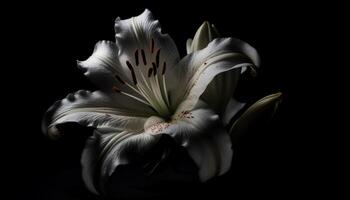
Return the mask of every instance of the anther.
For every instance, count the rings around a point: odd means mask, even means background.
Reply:
[[[145,53],[143,49],[141,49],[141,53],[144,65],[148,65],[147,64]]]
[[[163,63],[162,75],[164,75],[166,70],[166,62]]]
[[[132,78],[135,85],[137,85],[137,81],[135,73],[131,64],[129,61],[126,61],[126,63],[128,67],[131,72]]]
[[[139,64],[139,59],[138,48],[135,52],[135,61],[137,67]]]
[[[153,71],[153,72],[154,77],[157,73],[157,68],[155,63],[153,62],[152,61]]]
[[[160,52],[160,50],[159,48],[156,54],[156,65],[158,69],[159,66]]]
[[[153,69],[151,68],[149,68],[148,72],[148,76],[149,78],[152,74]]]
[[[153,55],[154,49],[154,39],[152,37],[151,44],[151,52]]]

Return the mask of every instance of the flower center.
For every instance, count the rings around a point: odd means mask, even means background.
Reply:
[[[154,39],[152,39],[149,48],[144,48],[136,49],[133,56],[133,59],[126,60],[125,64],[130,74],[132,80],[131,83],[124,81],[117,75],[114,77],[123,85],[125,85],[134,91],[136,95],[128,93],[114,86],[113,89],[114,91],[128,96],[148,106],[158,113],[162,117],[168,118],[171,114],[169,98],[167,90],[165,78],[166,68],[166,61],[161,55],[161,49],[155,47]]]

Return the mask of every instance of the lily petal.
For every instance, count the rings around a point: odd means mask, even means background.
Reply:
[[[147,117],[152,115],[155,112],[141,103],[133,99],[118,93],[105,93],[100,91],[90,92],[81,90],[73,94],[70,94],[64,99],[55,103],[45,114],[42,126],[44,132],[54,138],[61,136],[55,125],[70,122],[76,122],[82,125],[90,127],[112,127],[129,130],[133,130],[142,129]]]
[[[94,84],[98,86],[100,90],[107,92],[111,92],[114,86],[116,87],[136,96],[134,91],[130,89],[130,88],[126,86],[125,82],[129,82],[128,78],[125,74],[119,62],[118,53],[118,48],[114,42],[108,41],[99,41],[95,46],[93,53],[87,60],[83,61],[78,61],[77,64],[80,69],[84,71],[84,73]]]
[[[130,66],[132,66],[140,72],[146,77],[150,68],[152,68],[152,61],[157,67],[161,67],[165,62],[168,69],[172,67],[179,61],[179,54],[176,46],[170,35],[161,33],[161,28],[158,20],[155,20],[151,12],[147,8],[141,15],[124,20],[117,18],[115,22],[115,31],[116,43],[119,49],[118,55],[125,72],[129,76],[129,80],[133,80],[130,74]]]
[[[94,135],[87,140],[81,159],[83,179],[90,191],[96,194],[105,193],[104,189],[109,177],[110,177],[118,166],[127,164],[133,161],[135,155],[141,155],[153,146],[158,141],[160,134],[159,136],[155,135],[146,134],[139,131],[122,131],[118,129],[108,128],[100,128],[94,131]]]
[[[179,114],[174,116],[171,122],[156,122],[153,126],[149,126],[146,130],[146,133],[157,135],[163,133],[170,135],[181,145],[187,149],[190,155],[197,165],[199,169],[199,176],[201,181],[205,181],[215,176],[223,174],[229,170],[231,163],[233,153],[229,136],[223,127],[217,114],[213,111],[207,108],[207,106],[201,101],[193,111],[184,111]]]
[[[199,98],[216,75],[238,68],[253,67],[259,63],[258,56],[255,50],[251,47],[250,51],[247,51],[248,48],[241,49],[241,46],[237,46],[237,39],[230,38],[220,39],[214,40],[205,48],[188,55],[180,61],[178,65],[171,70],[168,74],[167,79],[170,90],[171,101],[174,110],[179,104],[180,110],[191,110],[196,104]]]

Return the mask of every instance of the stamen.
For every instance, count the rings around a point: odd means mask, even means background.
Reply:
[[[137,85],[138,88],[144,98],[149,102],[150,106],[152,106],[155,110],[159,111],[162,110],[160,104],[159,106],[159,102],[158,102],[156,97],[155,96],[151,96],[148,94],[152,94],[150,88],[147,88],[147,89],[143,87],[143,84],[141,84]],[[143,77],[141,73],[141,76],[145,82],[144,75]],[[146,86],[148,87],[147,84]]]
[[[165,79],[163,76],[162,80],[163,88],[162,87],[163,91],[164,92],[162,92],[165,97],[165,100],[168,106],[170,105],[169,96],[167,92],[166,81],[165,83]]]
[[[152,61],[153,71],[153,72],[154,77],[157,73],[157,68],[155,63],[153,62]]]
[[[137,81],[135,73],[131,64],[129,61],[126,61],[126,63],[128,67],[131,72],[132,78],[135,85],[137,85]]]
[[[145,53],[143,49],[141,49],[141,53],[144,65],[148,65],[147,64]]]
[[[140,84],[137,85],[137,89],[139,94],[145,98],[148,102],[153,105],[155,109],[158,109],[160,107],[156,105],[154,105],[154,102],[157,102],[156,97],[151,95],[154,94],[152,89],[148,84],[148,82],[144,76],[143,73],[139,73],[141,77]],[[153,71],[153,68],[152,69]]]
[[[120,93],[134,99],[149,106],[151,106],[149,103],[139,98],[125,92],[123,92],[121,91]]]
[[[162,75],[164,75],[166,70],[166,62],[163,63]]]
[[[153,55],[154,49],[154,39],[152,37],[151,44],[151,52]]]
[[[155,76],[154,79],[152,79],[153,84],[154,88],[154,93],[160,100],[159,102],[162,106],[164,108],[169,112],[169,110],[167,104],[164,100],[163,91],[162,93],[162,88],[161,88],[159,83],[158,76]]]
[[[168,106],[170,105],[169,96],[167,92],[167,89],[164,75],[166,71],[166,62],[163,62],[162,77],[161,76],[162,80],[163,88],[162,86],[164,97],[165,95],[165,100]]]
[[[135,61],[137,67],[139,64],[139,58],[138,49],[136,49],[135,54]]]
[[[156,56],[156,63],[157,69],[159,67],[159,63],[160,53],[160,49],[158,49]]]
[[[152,74],[153,68],[149,68],[148,72],[148,76],[149,78]]]
[[[131,94],[121,91],[117,86],[113,86],[112,89],[115,92],[125,95],[138,101],[142,103],[147,105],[148,106],[152,106],[149,103],[142,99]],[[137,91],[135,92],[139,93],[141,96],[145,97],[145,96]],[[133,87],[129,87],[132,88],[133,90]],[[148,101],[150,100],[145,99]]]
[[[115,77],[121,84],[125,84],[125,82],[117,75],[115,75]]]
[[[162,96],[161,89],[158,82],[158,76],[156,76],[150,79],[150,81],[152,90],[151,90],[156,100],[154,103],[159,107],[154,107],[158,112],[161,116],[168,116],[170,112],[168,108],[168,107],[164,101],[164,99]]]

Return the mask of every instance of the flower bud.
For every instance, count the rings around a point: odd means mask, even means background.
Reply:
[[[215,26],[206,21],[199,27],[192,41],[190,38],[187,42],[187,53],[190,53],[194,51],[200,50],[204,48],[214,39],[220,36]]]

